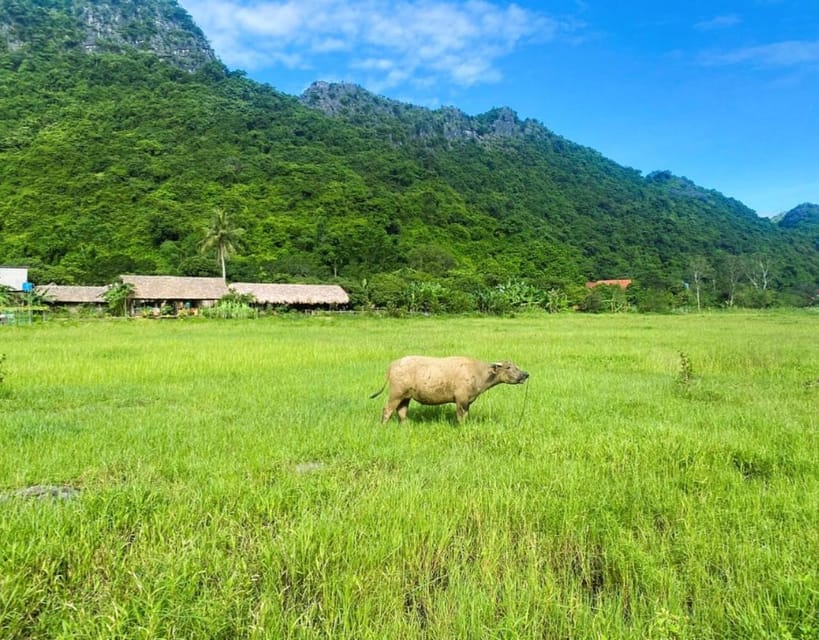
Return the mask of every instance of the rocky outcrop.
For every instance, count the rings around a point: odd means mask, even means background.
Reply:
[[[345,120],[353,124],[374,127],[400,125],[407,137],[422,140],[443,140],[449,142],[472,140],[485,143],[512,138],[529,137],[544,137],[551,135],[545,127],[533,120],[521,121],[513,110],[507,107],[497,108],[477,116],[470,116],[457,108],[448,106],[433,110],[389,99],[376,95],[357,85],[348,83],[331,83],[321,81],[313,83],[301,96],[300,100],[304,105],[322,112],[329,116]]]
[[[186,11],[173,0],[70,0],[66,2],[47,0],[36,2],[29,0],[13,0],[0,5],[0,48],[4,45],[7,50],[40,53],[44,47],[69,51],[82,50],[89,54],[118,53],[133,50],[150,53],[185,70],[194,71],[217,59],[205,36]]]

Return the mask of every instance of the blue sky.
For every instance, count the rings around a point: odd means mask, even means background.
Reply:
[[[432,108],[452,104],[472,116],[503,105],[513,108],[521,118],[534,118],[561,136],[595,149],[619,163],[645,172],[665,169],[738,199],[762,215],[778,214],[804,202],[819,203],[819,0],[671,1],[555,0],[551,1],[451,0],[181,0],[226,66],[295,96],[316,80],[353,82],[386,97]]]

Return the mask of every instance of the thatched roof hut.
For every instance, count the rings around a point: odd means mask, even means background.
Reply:
[[[39,286],[35,289],[37,293],[44,296],[46,302],[59,305],[79,305],[83,304],[94,305],[100,305],[105,304],[104,294],[108,290],[109,286],[77,286],[59,285],[52,283],[51,284]]]
[[[254,296],[256,303],[266,305],[313,306],[334,306],[345,305],[349,303],[349,296],[343,288],[337,285],[280,284],[266,283],[232,283],[229,287],[237,293],[245,295],[249,294]]]
[[[193,301],[202,302],[206,301],[215,302],[228,293],[228,289],[221,277],[192,277],[124,275],[120,277],[124,283],[132,285],[134,289],[133,300],[138,301],[148,300],[153,301]]]

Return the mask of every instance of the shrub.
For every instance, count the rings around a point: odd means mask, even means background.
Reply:
[[[134,293],[134,288],[132,284],[119,281],[114,283],[102,296],[108,305],[109,311],[114,315],[127,315],[128,302]]]
[[[221,299],[217,304],[211,307],[207,307],[202,310],[202,315],[208,318],[231,319],[246,319],[258,317],[258,311],[247,302],[242,300],[238,294],[229,294]]]
[[[567,294],[562,289],[552,288],[546,292],[545,309],[550,313],[556,313],[567,310],[569,306]]]

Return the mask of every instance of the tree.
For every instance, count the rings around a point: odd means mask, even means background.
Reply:
[[[745,264],[746,276],[754,288],[763,291],[767,290],[769,282],[769,276],[771,264],[769,259],[764,253],[757,253],[747,258]]]
[[[204,228],[205,236],[200,245],[200,249],[203,253],[215,248],[217,253],[217,258],[221,267],[222,278],[226,281],[226,261],[229,255],[235,253],[238,242],[244,233],[244,228],[234,227],[227,213],[223,209],[216,207],[214,211],[214,215],[209,225]]]
[[[113,284],[103,295],[108,305],[109,309],[113,314],[127,316],[127,303],[133,297],[134,291],[134,285],[120,281]]]
[[[695,294],[697,305],[697,311],[701,313],[701,291],[704,281],[709,278],[712,270],[709,262],[704,256],[696,256],[690,259],[690,268]]]
[[[721,255],[720,266],[720,270],[724,283],[726,299],[726,303],[728,307],[733,307],[742,272],[742,261],[740,257],[730,254]]]

